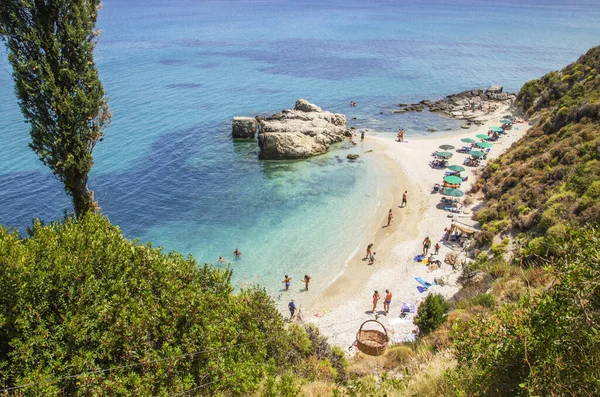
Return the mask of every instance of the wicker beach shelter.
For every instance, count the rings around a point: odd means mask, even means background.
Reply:
[[[356,335],[357,348],[362,352],[368,355],[374,356],[378,356],[382,354],[386,351],[389,338],[386,328],[379,322],[375,320],[368,320],[363,322],[359,330]],[[383,330],[383,331],[372,329],[363,330],[363,328],[368,322],[373,322],[379,325]]]

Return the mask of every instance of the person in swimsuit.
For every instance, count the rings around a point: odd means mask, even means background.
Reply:
[[[361,141],[364,140],[365,134],[365,133],[363,130],[361,133]]]
[[[293,318],[296,311],[296,306],[293,300],[291,300],[288,305],[288,307],[290,311],[290,319],[292,319]]]
[[[378,302],[380,298],[380,296],[377,290],[375,290],[373,296],[373,305],[372,312],[375,313],[376,311],[376,307]]]
[[[227,260],[225,260],[221,255],[219,258],[219,262],[223,263],[224,264],[228,264],[231,263]]]
[[[423,242],[423,255],[427,255],[429,249],[431,245],[431,240],[428,238],[430,237],[426,237]]]
[[[287,275],[285,275],[284,281],[281,283],[285,283],[285,290],[288,291],[289,291],[290,284],[291,282],[291,278]]]
[[[234,252],[235,257],[238,258],[241,256],[241,252],[237,247]]]
[[[387,227],[389,227],[393,218],[392,209],[390,209],[388,213],[388,220]]]
[[[436,243],[435,247],[434,245],[435,253],[433,254],[438,255],[439,253],[440,246],[439,243]]]
[[[386,288],[386,294],[384,304],[384,308],[386,316],[389,312],[389,308],[391,303],[392,296],[392,293],[388,290]]]
[[[373,243],[370,243],[367,248],[366,255],[365,259],[369,259],[370,258],[372,251],[371,253],[372,246],[373,248]]]
[[[401,207],[405,207],[407,203],[407,191],[405,191],[402,196],[402,200]]]
[[[309,285],[311,278],[310,276],[306,275],[305,274],[303,281],[305,284],[306,291],[310,290],[309,289]]]
[[[370,257],[369,260],[369,265],[373,265],[375,260],[375,256],[376,252],[373,252]]]

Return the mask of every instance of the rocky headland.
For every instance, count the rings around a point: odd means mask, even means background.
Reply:
[[[477,89],[469,90],[454,94],[449,95],[442,99],[434,101],[428,100],[423,100],[418,103],[410,104],[406,104],[402,103],[398,104],[402,109],[392,111],[392,113],[421,112],[425,110],[441,113],[448,117],[461,120],[466,120],[462,127],[467,129],[472,124],[480,124],[476,119],[492,112],[502,105],[512,105],[518,94],[503,92],[503,87],[499,85],[492,85],[485,90]]]
[[[234,138],[253,138],[258,131],[258,144],[260,148],[260,159],[295,159],[306,158],[328,152],[330,144],[343,140],[346,127],[346,119],[345,115],[323,111],[320,107],[300,98],[296,103],[294,109],[286,109],[270,116],[244,117],[237,117],[233,118],[232,131]]]

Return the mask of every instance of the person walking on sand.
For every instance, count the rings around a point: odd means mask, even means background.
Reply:
[[[393,218],[392,209],[390,209],[388,213],[388,218],[387,227],[389,227]]]
[[[290,284],[291,282],[291,278],[287,275],[285,275],[284,281],[281,283],[285,283],[285,290],[288,291],[289,291]]]
[[[423,255],[426,256],[431,245],[431,241],[429,237],[426,237],[423,242]]]
[[[309,289],[309,285],[311,278],[310,276],[306,275],[305,274],[303,281],[305,284],[305,288],[307,292]]]
[[[373,265],[374,264],[376,252],[373,252],[370,257],[369,260],[369,265]]]
[[[294,315],[296,311],[296,306],[294,302],[294,300],[291,300],[288,305],[288,306],[290,313],[290,319],[293,319]]]
[[[407,191],[405,191],[402,196],[402,200],[401,207],[405,207],[407,204]]]
[[[373,296],[373,304],[372,313],[374,314],[376,311],[376,307],[380,298],[380,296],[377,290],[375,290]]]
[[[386,294],[384,302],[384,306],[385,314],[387,315],[389,312],[389,310],[392,298],[392,293],[388,290],[387,289],[385,290]]]
[[[369,259],[371,255],[371,250],[374,244],[372,243],[371,243],[367,246],[366,255],[365,259]]]
[[[438,255],[439,253],[440,246],[439,243],[436,243],[434,247],[435,251],[434,255]]]

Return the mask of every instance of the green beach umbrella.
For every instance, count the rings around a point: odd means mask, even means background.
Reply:
[[[488,148],[493,146],[493,144],[488,142],[479,142],[475,145],[481,148]]]
[[[481,151],[480,151],[475,150],[470,152],[470,155],[474,157],[481,157],[485,156],[485,153]]]
[[[465,171],[465,168],[459,165],[451,165],[447,167],[449,169],[456,172],[460,172]]]
[[[504,124],[508,124],[511,125],[512,123],[512,121],[508,119],[504,119],[499,121]]]
[[[490,137],[486,134],[479,134],[475,136],[478,138],[483,139],[487,139]]]
[[[444,177],[444,182],[446,182],[450,184],[460,184],[463,182],[462,178],[461,178],[457,176],[451,176],[453,175]]]
[[[452,188],[446,188],[442,190],[442,194],[453,197],[460,197],[464,196],[464,192],[458,189]]]
[[[471,138],[462,138],[461,141],[465,143],[476,143],[476,140],[475,140]]]
[[[447,159],[451,158],[453,155],[452,153],[448,152],[438,152],[435,154],[439,157],[441,157]]]
[[[499,132],[503,132],[504,130],[500,127],[494,126],[492,126],[488,128],[490,131]]]
[[[445,150],[451,150],[455,148],[454,146],[446,144],[439,146],[440,149]]]

